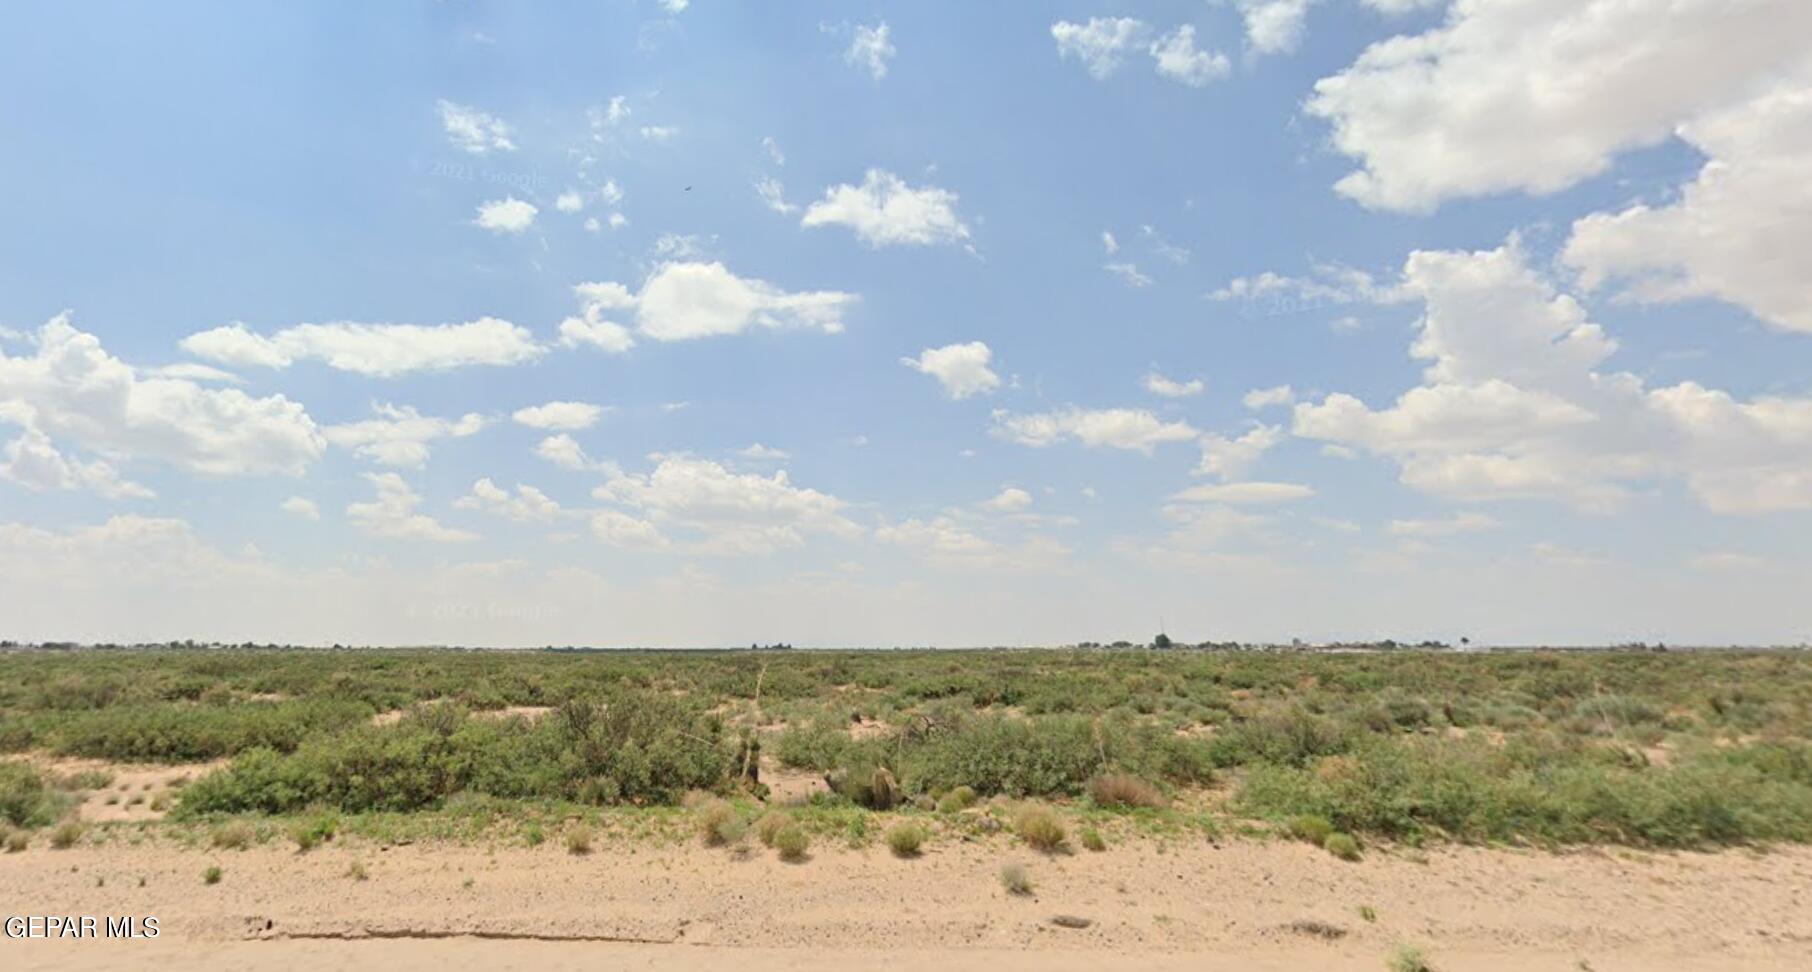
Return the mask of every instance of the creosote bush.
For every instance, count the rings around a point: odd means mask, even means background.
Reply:
[[[1341,832],[1335,832],[1326,836],[1321,843],[1322,847],[1335,857],[1347,861],[1358,861],[1361,857],[1361,850],[1358,841],[1351,835]]]
[[[918,856],[928,835],[924,827],[917,822],[905,821],[896,824],[886,832],[885,840],[891,850],[896,856],[909,858]]]
[[[68,805],[68,798],[47,786],[44,778],[33,766],[12,762],[0,762],[0,822],[23,828],[43,827],[57,819]]]
[[[976,790],[966,785],[959,785],[949,790],[938,803],[937,808],[940,812],[949,813],[962,811],[974,805],[977,799]]]
[[[1302,814],[1291,818],[1288,825],[1289,831],[1293,837],[1321,847],[1329,835],[1335,832],[1334,825],[1324,817],[1311,814]]]

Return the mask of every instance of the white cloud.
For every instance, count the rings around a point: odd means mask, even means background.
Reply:
[[[1405,263],[1403,290],[1426,304],[1411,354],[1428,362],[1423,384],[1407,391],[1389,408],[1374,411],[1352,396],[1337,393],[1295,406],[1295,434],[1388,457],[1399,463],[1404,484],[1460,502],[1545,497],[1597,512],[1623,504],[1634,486],[1676,476],[1711,511],[1744,515],[1812,507],[1812,399],[1765,396],[1745,401],[1690,381],[1652,389],[1634,374],[1600,371],[1617,347],[1573,299],[1529,267],[1515,239],[1496,250],[1473,253],[1416,252]]]
[[[808,535],[821,534],[850,538],[861,531],[841,513],[847,504],[832,495],[792,485],[784,470],[767,477],[732,472],[716,462],[682,455],[660,455],[655,468],[646,475],[616,474],[592,492],[597,499],[635,511],[664,534],[676,529],[698,535],[690,547],[700,553],[727,555],[762,554],[802,545]]]
[[[1142,381],[1143,387],[1150,393],[1168,398],[1181,398],[1199,395],[1205,390],[1205,383],[1200,379],[1192,379],[1180,382],[1166,377],[1154,371],[1147,374]]]
[[[679,133],[679,128],[668,126],[644,126],[639,129],[640,135],[647,140],[657,142],[668,142]]]
[[[97,338],[75,328],[66,312],[45,323],[33,337],[29,356],[9,356],[0,346],[0,421],[38,430],[52,442],[72,442],[111,458],[151,458],[203,475],[300,475],[326,448],[321,434],[302,406],[280,395],[254,398],[237,389],[212,389],[184,379],[139,376],[135,369],[107,353]],[[103,482],[106,474],[89,464],[90,473],[71,473]]]
[[[1148,410],[1127,408],[1087,409],[1071,406],[1047,413],[1016,415],[1003,411],[993,413],[993,435],[1033,447],[1047,447],[1070,437],[1087,447],[1108,447],[1151,454],[1156,445],[1195,439],[1199,433],[1185,422],[1165,422]]]
[[[318,505],[313,501],[303,497],[292,496],[285,499],[278,507],[281,511],[306,520],[317,521],[322,517]]]
[[[1295,401],[1295,394],[1291,386],[1286,384],[1268,388],[1251,390],[1242,397],[1242,403],[1248,410],[1260,410],[1268,407],[1292,405]]]
[[[146,377],[179,379],[201,382],[205,381],[235,384],[244,384],[243,379],[233,373],[207,365],[193,362],[185,362],[137,370]]]
[[[757,193],[767,207],[777,213],[788,214],[798,211],[799,207],[786,201],[784,197],[784,186],[779,180],[769,177],[765,177],[757,181],[756,185]]]
[[[1291,483],[1247,481],[1211,485],[1207,484],[1191,487],[1172,495],[1170,500],[1180,502],[1221,503],[1233,505],[1267,505],[1308,498],[1316,492],[1309,486]]]
[[[1119,66],[1125,53],[1146,33],[1146,26],[1135,18],[1108,18],[1096,17],[1083,24],[1061,21],[1052,24],[1051,33],[1061,58],[1074,57],[1083,63],[1091,76],[1101,80],[1109,77]]]
[[[456,420],[423,416],[413,407],[374,402],[373,410],[378,417],[357,422],[325,427],[323,434],[332,445],[352,450],[356,455],[383,465],[420,469],[430,457],[430,443],[439,439],[468,437],[482,430],[487,423],[485,416],[471,412]]]
[[[786,158],[776,140],[770,136],[763,137],[761,145],[764,151],[775,165],[783,167],[786,163]]]
[[[108,499],[151,499],[156,494],[142,485],[122,479],[117,469],[105,460],[84,461],[64,456],[43,432],[35,428],[26,428],[21,435],[0,448],[0,480],[10,481],[34,492],[47,490],[91,492]]]
[[[1445,537],[1497,528],[1501,524],[1492,517],[1472,512],[1462,512],[1443,519],[1396,519],[1389,522],[1385,530],[1392,536],[1423,538]]]
[[[982,503],[982,507],[996,512],[1013,513],[1024,511],[1033,504],[1033,496],[1022,488],[1008,486],[1002,489],[997,495]]]
[[[1117,253],[1119,249],[1119,244],[1114,234],[1108,230],[1101,233],[1101,240],[1106,254],[1111,256]]]
[[[924,349],[917,358],[900,358],[903,365],[936,378],[950,398],[958,400],[994,391],[1001,383],[999,376],[989,367],[992,354],[991,350],[984,342],[977,341]]]
[[[1597,213],[1577,221],[1561,258],[1580,272],[1583,285],[1591,289],[1611,278],[1626,278],[1632,283],[1625,296],[1644,301],[1668,301],[1708,296],[1739,305],[1775,327],[1812,334],[1812,193],[1812,78],[1811,74],[1737,106],[1708,114],[1679,128],[1678,135],[1710,158],[1694,181],[1686,185],[1678,201],[1662,206],[1635,205],[1616,214]]]
[[[1121,262],[1111,261],[1103,264],[1103,268],[1118,277],[1129,286],[1139,288],[1148,286],[1153,282],[1152,278],[1142,272],[1136,264],[1129,262]]]
[[[430,516],[415,511],[422,498],[397,473],[368,473],[364,476],[375,488],[377,495],[373,501],[349,504],[346,510],[349,520],[361,529],[373,535],[387,538],[424,540],[436,542],[463,542],[477,539],[477,534],[446,527]]]
[[[1414,211],[1431,209],[1445,200],[1515,190],[1549,194],[1607,170],[1617,153],[1662,142],[1682,123],[1745,98],[1756,87],[1806,59],[1805,35],[1812,30],[1812,5],[1796,0],[1672,0],[1664,5],[1626,0],[1472,0],[1454,6],[1444,23],[1420,35],[1399,37],[1373,44],[1342,72],[1318,82],[1306,110],[1333,123],[1333,145],[1363,166],[1338,182],[1335,189],[1369,207]]]
[[[669,547],[669,541],[653,523],[619,511],[603,510],[593,514],[590,522],[593,535],[605,545],[619,548],[647,550]]]
[[[848,225],[864,243],[876,247],[891,245],[925,245],[963,241],[969,237],[969,231],[956,214],[957,194],[937,187],[911,188],[897,175],[878,169],[869,169],[861,186],[842,184],[827,188],[824,198],[807,208],[800,223],[806,227]]]
[[[1419,11],[1444,7],[1451,0],[1361,0],[1362,5],[1387,16],[1397,16]]]
[[[1200,442],[1202,456],[1197,473],[1218,476],[1226,480],[1239,480],[1267,452],[1283,440],[1285,432],[1280,426],[1257,426],[1239,437],[1230,439],[1219,434],[1203,435]]]
[[[1193,26],[1183,25],[1151,44],[1149,52],[1154,59],[1157,72],[1161,75],[1190,86],[1201,87],[1226,76],[1231,68],[1229,59],[1221,52],[1198,50],[1195,45],[1195,34]]]
[[[585,204],[584,195],[578,191],[569,189],[563,192],[556,198],[555,207],[558,211],[565,213],[578,213],[583,209]]]
[[[341,322],[293,325],[266,337],[251,331],[239,322],[186,336],[179,345],[188,354],[232,365],[283,368],[301,360],[319,360],[331,368],[383,379],[421,370],[443,370],[474,365],[506,366],[531,361],[544,353],[528,330],[504,320],[487,317],[461,324],[420,325]]]
[[[535,451],[537,456],[560,467],[578,471],[601,471],[611,474],[617,473],[617,467],[612,463],[593,460],[572,436],[561,433],[544,438],[538,443]]]
[[[1070,555],[1070,549],[1052,538],[1034,536],[1017,545],[1007,547],[980,536],[951,517],[941,516],[928,520],[913,518],[876,528],[872,534],[877,542],[918,552],[938,566],[962,569],[1046,570],[1056,567]]]
[[[493,151],[515,151],[516,147],[510,138],[510,127],[500,119],[481,110],[442,99],[436,103],[448,140],[456,147],[471,154],[483,155]]]
[[[750,460],[759,462],[782,461],[790,458],[789,453],[784,450],[767,446],[758,442],[737,451],[737,455]]]
[[[454,502],[455,508],[485,511],[518,522],[544,522],[552,520],[563,512],[559,504],[534,487],[518,483],[514,494],[496,485],[488,477],[478,479],[472,486],[470,493]]]
[[[542,405],[521,408],[515,411],[512,416],[515,422],[533,428],[548,430],[576,430],[588,428],[596,423],[605,411],[604,406],[574,401],[551,401]]]
[[[1225,285],[1206,295],[1209,299],[1222,302],[1242,302],[1250,309],[1263,314],[1284,314],[1363,302],[1385,304],[1398,302],[1405,298],[1394,286],[1380,283],[1371,273],[1337,264],[1316,264],[1308,276],[1290,276],[1268,271],[1253,276],[1233,278]]]
[[[777,329],[812,329],[834,334],[842,332],[842,311],[857,299],[855,295],[834,291],[786,292],[762,280],[737,277],[718,262],[665,262],[645,279],[638,294],[617,283],[584,284],[578,289],[588,311],[633,310],[637,333],[656,341],[678,341],[741,333],[754,327]],[[625,349],[629,344],[627,331],[610,324],[608,335]],[[568,324],[562,323],[563,338],[568,336]]]
[[[1255,52],[1262,54],[1285,53],[1295,50],[1300,43],[1309,7],[1319,0],[1235,0],[1244,21],[1248,43]]]
[[[686,10],[689,6],[690,0],[659,0],[661,7],[667,12],[671,14],[677,14]]]
[[[1736,552],[1722,551],[1713,551],[1694,556],[1688,562],[1688,566],[1696,570],[1707,571],[1751,571],[1759,569],[1766,565],[1765,561],[1755,556]]]
[[[530,203],[510,196],[502,200],[486,201],[479,206],[473,224],[483,229],[496,233],[518,235],[529,229],[539,211],[537,207]]]
[[[874,26],[856,25],[851,45],[844,54],[846,63],[866,70],[876,82],[887,76],[888,62],[897,52],[889,37],[889,27],[884,21]]]
[[[634,347],[635,341],[628,328],[607,318],[613,311],[633,309],[637,300],[622,284],[608,283],[581,283],[573,288],[581,304],[581,316],[564,318],[559,327],[560,345],[570,348],[590,346],[609,353],[623,353]]]

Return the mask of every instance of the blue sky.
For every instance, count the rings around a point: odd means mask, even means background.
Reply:
[[[594,4],[98,4],[17,8],[0,47],[0,567],[9,637],[501,644],[996,644],[1149,637],[1161,623],[1180,639],[1430,637],[1492,641],[1803,641],[1812,483],[1812,232],[1812,53],[1803,6],[1784,0],[1686,0],[1673,15],[1601,0],[1250,0],[1132,4],[686,4],[624,1]]]

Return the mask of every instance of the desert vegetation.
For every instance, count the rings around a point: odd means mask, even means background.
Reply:
[[[159,813],[225,850],[284,833],[303,851],[344,830],[411,819],[506,824],[531,845],[540,833],[601,834],[691,827],[706,844],[738,844],[752,825],[762,844],[802,856],[813,835],[862,847],[879,838],[907,857],[953,834],[1009,833],[1036,851],[1101,847],[1152,828],[1253,828],[1308,841],[1347,858],[1374,844],[1443,841],[1553,845],[1600,843],[1669,848],[1812,840],[1812,656],[1793,652],[1252,653],[1055,651],[940,652],[504,652],[198,650],[191,651],[0,652],[0,820],[12,835],[50,828],[52,847],[82,839],[71,808],[84,798]],[[47,761],[87,757],[119,765],[212,761],[186,785],[119,793],[106,769],[56,774]],[[824,783],[782,811],[769,785],[779,773]]]

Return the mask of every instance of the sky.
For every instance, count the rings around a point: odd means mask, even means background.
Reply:
[[[1812,6],[1797,0],[1204,0],[1019,4],[614,0],[597,3],[107,3],[14,5],[0,39],[0,639],[473,645],[1034,645],[1096,640],[1436,639],[1490,644],[1805,643],[1812,631]]]

